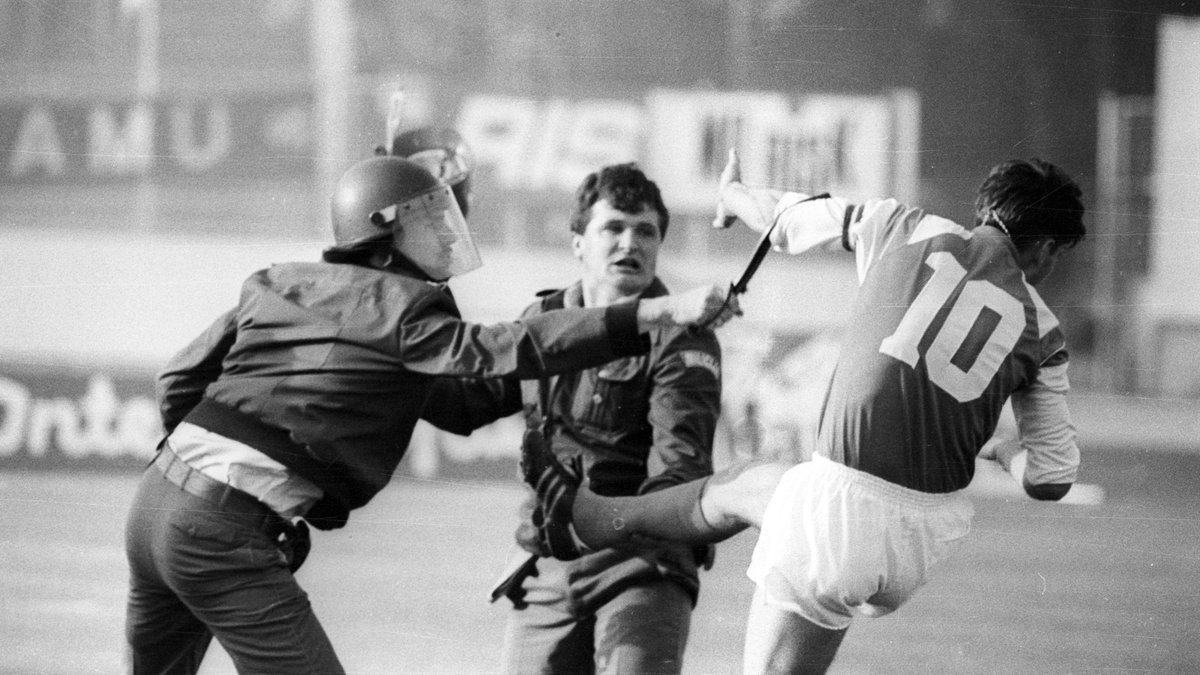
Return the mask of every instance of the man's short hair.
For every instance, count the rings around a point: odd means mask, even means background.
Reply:
[[[1082,200],[1082,191],[1068,174],[1053,164],[1037,158],[1026,160],[1010,160],[994,166],[979,188],[975,205],[975,225],[997,223],[1008,232],[1019,250],[1041,239],[1050,238],[1057,247],[1073,247],[1084,238],[1086,231],[1083,221],[1085,210]]]
[[[582,234],[591,218],[591,207],[601,199],[607,199],[614,208],[627,213],[637,213],[646,205],[660,214],[659,236],[665,238],[670,215],[663,201],[658,186],[645,175],[635,163],[624,163],[604,167],[588,175],[576,191],[576,202],[569,223],[571,231],[576,234]]]

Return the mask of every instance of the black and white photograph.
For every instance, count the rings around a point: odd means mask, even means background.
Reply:
[[[0,0],[0,675],[889,675],[1196,674],[1200,667],[1200,1],[1183,0]]]

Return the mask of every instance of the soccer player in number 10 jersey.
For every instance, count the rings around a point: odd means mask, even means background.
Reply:
[[[649,495],[609,499],[572,486],[570,476],[551,463],[538,483],[546,544],[556,556],[573,555],[561,542],[582,550],[660,540],[697,544],[722,540],[751,525],[761,529],[747,575],[757,584],[747,624],[744,672],[825,672],[855,615],[880,616],[895,610],[923,585],[930,570],[956,549],[970,528],[974,508],[962,492],[973,477],[976,456],[993,433],[1005,401],[1011,398],[1026,462],[1021,480],[1026,493],[1038,500],[1061,500],[1075,480],[1080,457],[1066,403],[1068,355],[1058,321],[1034,288],[1049,275],[1061,253],[1085,237],[1080,188],[1062,169],[1039,159],[1008,161],[993,168],[978,190],[974,227],[969,228],[889,198],[855,204],[837,197],[806,201],[807,195],[742,185],[736,154],[732,152],[721,181],[718,225],[738,219],[759,232],[768,230],[776,250],[794,254],[819,247],[839,247],[856,254],[859,286],[822,416],[814,459],[797,465],[754,460],[730,466],[711,477]]]

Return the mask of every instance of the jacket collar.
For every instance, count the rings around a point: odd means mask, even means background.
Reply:
[[[577,281],[566,288],[546,295],[547,308],[561,308],[566,307],[570,308],[583,307],[582,281]],[[668,289],[656,276],[647,288],[640,294],[638,298],[650,298],[663,296],[668,294]]]

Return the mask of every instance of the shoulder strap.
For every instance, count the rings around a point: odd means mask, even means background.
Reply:
[[[550,405],[550,398],[551,380],[547,377],[540,377],[538,386],[539,394],[539,405],[541,412],[541,416],[540,431],[543,438],[549,440],[551,437],[552,415]]]
[[[548,442],[551,438],[552,416],[550,404],[552,384],[552,379],[547,376],[543,376],[538,379],[539,403],[541,415],[540,433]],[[542,312],[564,308],[564,291],[559,289],[538,292]]]

